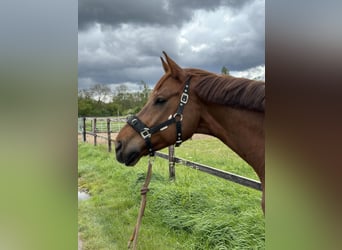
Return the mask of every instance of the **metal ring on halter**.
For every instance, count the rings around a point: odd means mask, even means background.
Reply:
[[[177,118],[175,117],[179,116],[179,121],[182,121],[183,119],[183,114],[175,113],[173,116],[173,118]]]
[[[137,123],[137,119],[132,119],[131,123],[133,124],[131,125],[135,125]]]

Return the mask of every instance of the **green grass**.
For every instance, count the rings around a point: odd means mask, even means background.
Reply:
[[[176,166],[176,181],[168,181],[168,164],[166,160],[156,158],[153,167],[153,175],[150,185],[150,191],[147,195],[147,204],[139,235],[138,248],[147,250],[160,249],[265,249],[264,217],[260,205],[261,192],[179,165]],[[143,182],[147,168],[147,158],[143,158],[134,168],[125,167],[117,162],[113,153],[107,153],[104,145],[95,147],[91,144],[79,143],[79,188],[88,190],[91,195],[90,199],[79,202],[79,231],[84,242],[84,249],[127,249],[127,243],[135,224],[140,204],[140,188]],[[250,167],[219,141],[215,139],[186,141],[180,148],[176,148],[176,156],[201,163],[256,179],[256,175]]]

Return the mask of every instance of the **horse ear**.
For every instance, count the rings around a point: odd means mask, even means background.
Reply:
[[[161,56],[160,58],[162,62],[162,65],[164,69],[164,70],[166,74],[169,70],[169,68],[167,64]]]
[[[186,81],[185,80],[185,73],[183,69],[179,66],[170,58],[168,56],[164,50],[163,53],[165,57],[168,66],[167,68],[170,72],[172,77],[181,81],[182,82]],[[165,71],[165,66],[164,69]]]

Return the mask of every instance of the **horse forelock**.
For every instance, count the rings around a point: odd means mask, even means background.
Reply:
[[[205,101],[217,104],[230,106],[235,108],[239,108],[261,112],[265,112],[265,82],[242,78],[238,78],[227,75],[228,76],[219,75],[202,70],[196,69],[185,69],[188,75],[192,75],[196,82],[194,85],[195,91],[199,97]]]

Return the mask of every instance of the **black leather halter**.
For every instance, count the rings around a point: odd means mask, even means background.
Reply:
[[[176,141],[175,146],[179,146],[182,142],[182,126],[183,112],[184,108],[188,101],[189,97],[189,88],[191,76],[186,80],[177,110],[174,115],[171,115],[168,120],[160,124],[150,128],[141,121],[137,116],[133,116],[129,118],[127,122],[135,131],[139,133],[144,140],[148,149],[150,156],[154,156],[153,146],[151,142],[151,135],[159,131],[165,130],[170,125],[173,123],[176,123]]]

